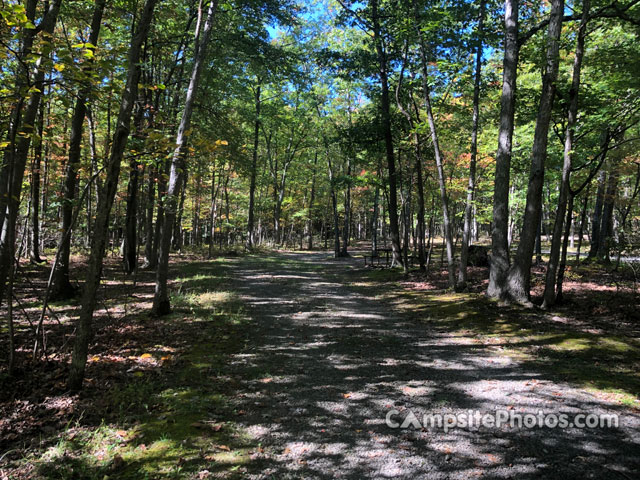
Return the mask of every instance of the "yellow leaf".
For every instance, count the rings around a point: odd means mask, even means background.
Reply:
[[[67,67],[63,64],[55,64],[54,67],[55,70],[59,72],[61,72]]]
[[[146,353],[142,355],[139,357],[142,359],[147,359],[152,358],[152,355],[148,353]]]

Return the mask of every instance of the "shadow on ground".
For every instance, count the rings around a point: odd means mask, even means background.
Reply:
[[[371,288],[369,275],[352,260],[331,260],[324,254],[283,254],[266,258],[248,257],[234,267],[235,289],[246,303],[255,325],[250,348],[235,357],[231,368],[243,383],[236,407],[246,412],[239,421],[261,445],[246,468],[250,478],[448,478],[632,478],[640,467],[639,418],[635,411],[562,381],[561,376],[528,357],[509,355],[519,341],[537,343],[541,339],[527,340],[528,330],[505,321],[502,326],[493,318],[485,319],[486,334],[495,334],[491,342],[478,339],[461,312],[475,312],[479,316],[486,314],[479,299],[450,296],[442,292],[420,294],[429,298],[411,311],[411,299],[390,300],[385,289]],[[423,414],[464,414],[470,410],[491,413],[499,410],[520,415],[553,412],[620,415],[620,427],[591,429],[503,428],[456,429],[445,432],[437,428],[391,429],[385,423],[385,416],[394,409],[400,422],[411,410],[421,419]],[[543,347],[549,349],[573,337],[568,334],[549,334]],[[610,354],[610,350],[585,343],[581,356]],[[549,364],[560,360],[549,355]],[[494,329],[504,329],[499,338]]]

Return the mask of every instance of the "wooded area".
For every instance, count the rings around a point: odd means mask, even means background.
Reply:
[[[297,0],[3,0],[0,5],[0,132],[0,311],[2,315],[0,377],[6,395],[0,439],[4,450],[17,452],[16,401],[50,395],[79,397],[75,393],[102,381],[98,364],[120,348],[120,340],[101,343],[107,333],[142,320],[165,326],[147,335],[161,345],[169,337],[192,339],[209,329],[171,330],[176,319],[208,312],[247,313],[234,303],[208,304],[187,296],[224,290],[240,297],[233,279],[243,278],[251,291],[253,262],[281,262],[312,289],[312,273],[354,286],[374,281],[368,293],[393,297],[426,287],[434,313],[443,305],[468,305],[445,318],[483,313],[482,326],[502,318],[570,318],[571,329],[602,314],[602,322],[584,332],[628,339],[621,351],[625,371],[606,387],[626,392],[637,410],[640,235],[640,8],[638,0],[527,1]],[[121,467],[113,456],[107,469],[64,478],[98,478]],[[16,478],[50,478],[38,470],[14,466]],[[228,337],[253,328],[224,325]],[[353,471],[350,478],[387,478]],[[275,288],[271,303],[289,297]],[[129,366],[114,385],[138,371]],[[381,302],[380,316],[397,307]],[[250,311],[253,300],[236,300]],[[297,478],[326,478],[309,472]],[[199,274],[203,283],[187,287]],[[233,343],[227,354],[242,349]]]

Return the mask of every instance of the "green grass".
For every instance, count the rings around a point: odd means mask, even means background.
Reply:
[[[401,288],[402,272],[387,269],[359,273],[358,281],[350,285],[358,291],[389,300],[396,309],[425,323],[425,328],[448,332],[452,335],[474,337],[478,343],[500,347],[502,353],[511,356],[524,364],[539,369],[555,380],[567,381],[626,406],[640,408],[640,339],[616,335],[613,328],[608,332],[596,334],[582,331],[569,325],[558,326],[551,318],[559,313],[508,307],[499,307],[482,295],[476,294],[435,291],[415,291]],[[571,312],[561,312],[562,316],[570,316]]]

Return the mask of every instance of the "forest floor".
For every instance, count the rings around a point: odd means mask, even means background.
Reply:
[[[457,294],[446,291],[446,273],[438,270],[428,275],[364,267],[361,258],[333,260],[326,252],[282,252],[220,258],[208,262],[186,255],[172,264],[174,314],[157,320],[148,315],[153,289],[151,272],[123,282],[115,260],[107,265],[84,392],[71,396],[64,387],[76,303],[58,303],[45,325],[50,351],[46,362],[31,362],[28,348],[20,349],[18,381],[0,376],[0,478],[247,478],[254,479],[351,478],[463,479],[472,478],[634,478],[640,468],[640,332],[637,285],[622,275],[591,266],[570,269],[565,290],[569,301],[551,312],[498,306],[482,298],[486,269],[472,269],[471,292]],[[498,410],[515,414],[554,412],[620,415],[618,428],[456,428],[448,431],[435,427],[395,429],[385,425],[385,416],[395,410],[400,423],[412,411],[421,422],[423,414],[494,414]],[[20,285],[22,311],[34,320],[41,305],[28,294],[45,280],[45,268],[26,270],[31,282]],[[25,345],[31,329],[25,320],[18,325],[18,344]],[[543,269],[534,271],[534,290],[539,291]]]

